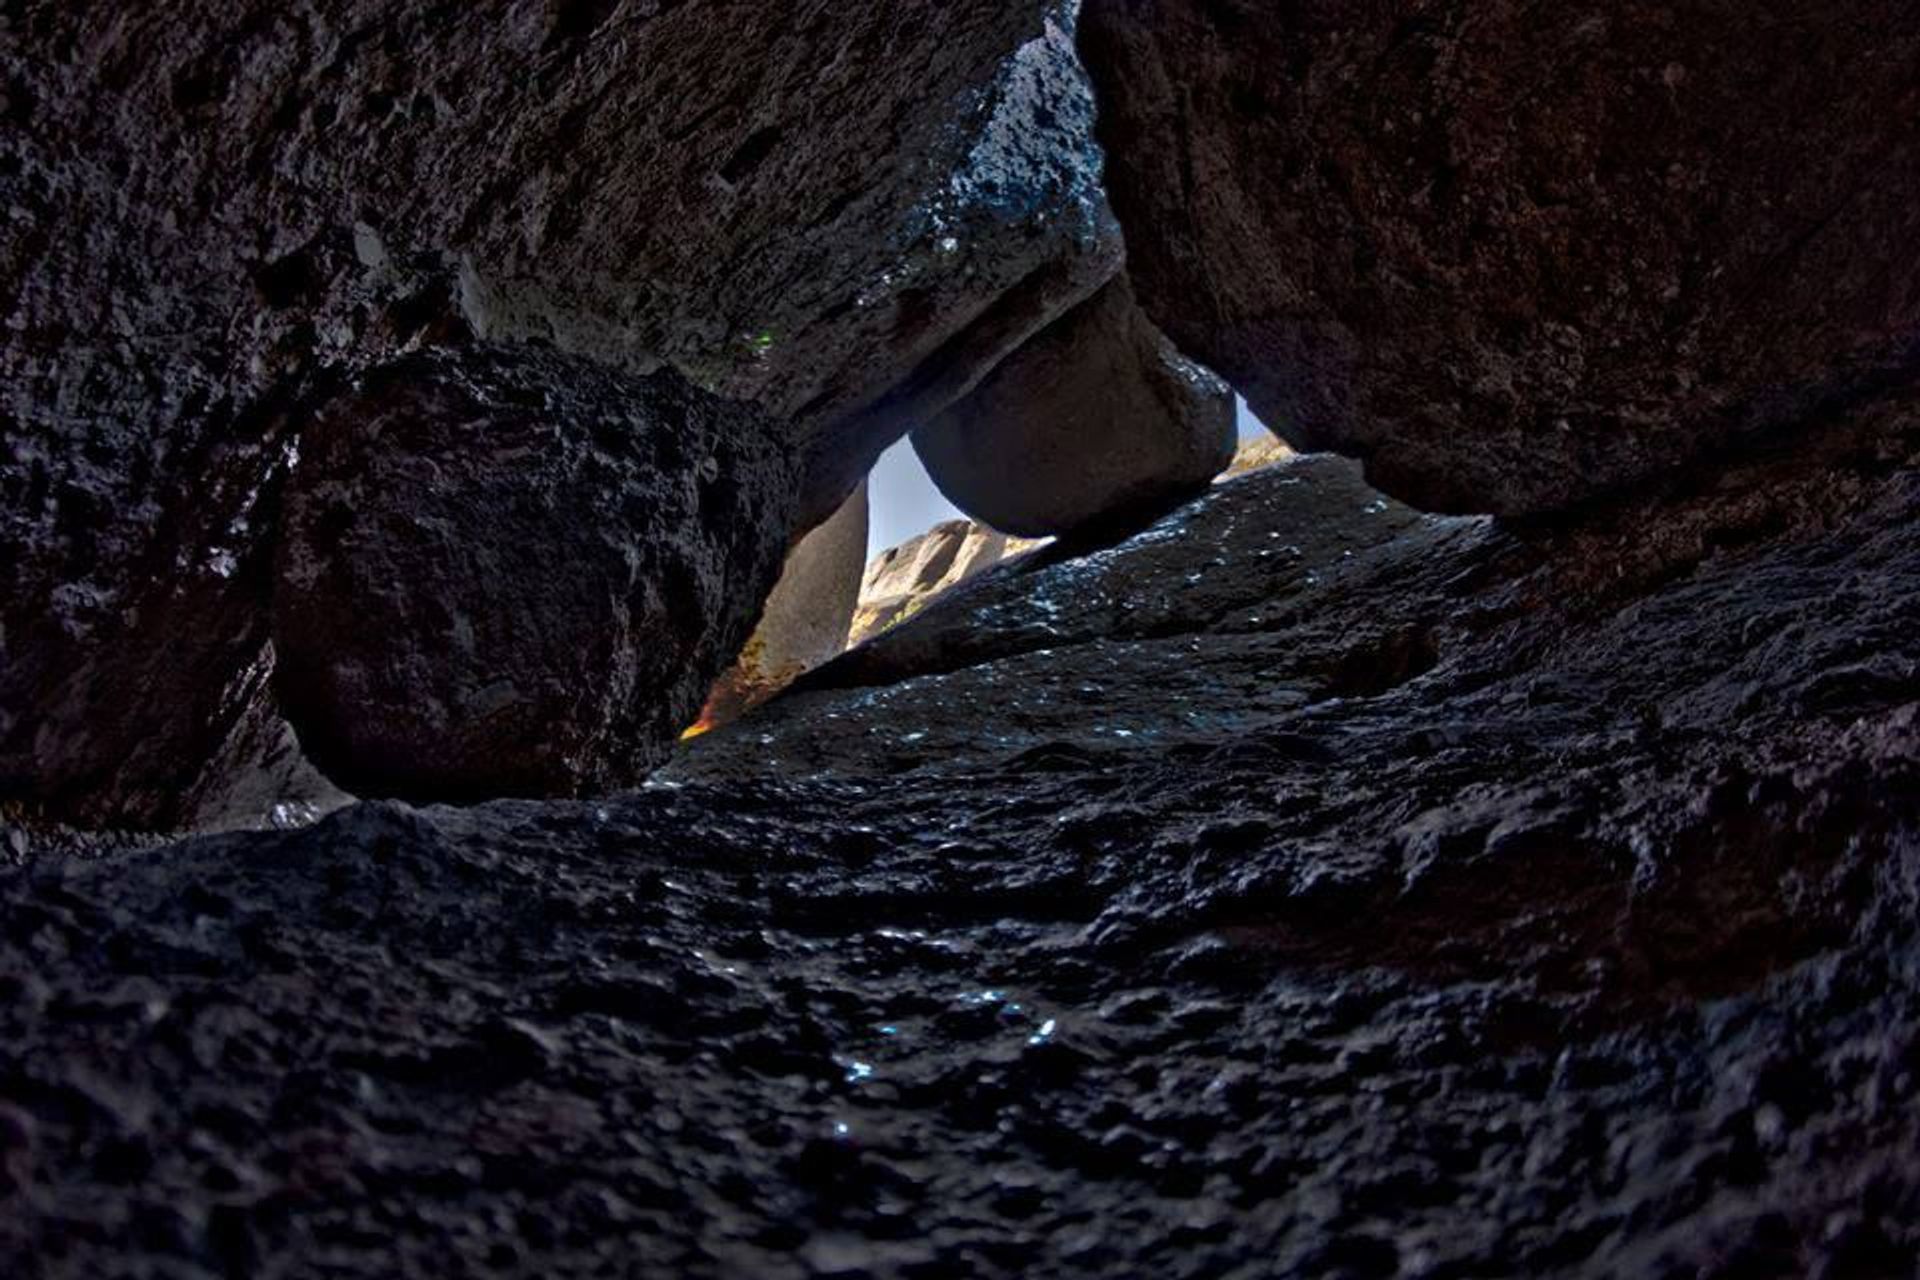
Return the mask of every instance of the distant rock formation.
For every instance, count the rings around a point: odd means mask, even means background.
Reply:
[[[1299,456],[1295,450],[1282,439],[1271,433],[1265,433],[1240,443],[1232,463],[1219,479],[1223,481]]]
[[[952,520],[936,525],[926,533],[879,554],[868,564],[847,647],[855,647],[916,613],[944,592],[1011,558],[1040,545],[1040,540],[1015,538],[972,520]]]

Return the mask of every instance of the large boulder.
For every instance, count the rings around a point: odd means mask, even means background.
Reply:
[[[502,795],[572,795],[636,782],[665,755],[747,633],[776,574],[796,487],[775,426],[749,407],[716,400],[670,372],[643,378],[616,375],[589,361],[532,350],[484,348],[411,357],[379,372],[325,406],[305,434],[301,459],[287,490],[273,613],[276,687],[303,748],[333,779],[357,795],[456,800]]]
[[[868,487],[864,482],[831,519],[807,533],[788,554],[779,579],[767,599],[756,627],[731,668],[716,682],[689,737],[727,724],[752,707],[766,701],[797,678],[840,654],[846,647],[861,591],[869,529]]]
[[[807,460],[797,524],[830,515],[885,445],[1114,272],[1122,249],[1099,191],[1090,102],[1064,9],[1041,0],[861,5],[815,0],[769,6],[486,0],[447,6],[328,0],[291,10],[269,0],[191,0],[133,7],[31,0],[9,8],[0,45],[0,199],[10,226],[0,249],[0,793],[87,822],[169,823],[188,782],[226,742],[262,651],[274,488],[298,442],[297,406],[318,389],[416,348],[468,341],[538,342],[636,376],[670,362],[713,391],[794,420],[787,449]]]
[[[1110,194],[1128,235],[1129,267],[1147,310],[1181,348],[1225,375],[1294,444],[1363,456],[1376,484],[1412,502],[1456,511],[1537,512],[1644,480],[1769,426],[1797,430],[1819,407],[1875,394],[1920,369],[1920,13],[1909,0],[1841,0],[1813,11],[1777,0],[1637,0],[1609,5],[1323,0],[1087,0],[1082,43],[1101,96]]]
[[[1236,434],[1233,392],[1215,376],[1183,357],[1142,314],[1123,274],[1003,362],[972,393],[914,431],[913,444],[936,484],[958,507],[1001,531],[1033,537],[1061,535],[1093,525],[1151,516],[1206,487],[1233,459]]]

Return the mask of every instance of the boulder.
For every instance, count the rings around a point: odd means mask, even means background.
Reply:
[[[1232,461],[1236,434],[1233,394],[1226,384],[1179,354],[1140,311],[1123,275],[1047,329],[990,373],[972,393],[914,431],[913,442],[932,479],[958,507],[997,529],[1026,536],[1054,536],[1096,525],[1151,517],[1202,489]]]
[[[794,520],[803,527],[831,515],[883,447],[1118,269],[1120,242],[1099,190],[1090,93],[1074,55],[1069,6],[1026,0],[862,6],[815,0],[772,6],[508,0],[429,6],[325,0],[292,11],[269,0],[196,0],[132,7],[30,1],[10,8],[0,49],[0,192],[10,220],[0,257],[0,794],[86,823],[174,823],[185,787],[227,741],[262,649],[272,549],[271,496],[298,441],[290,406],[414,349],[471,341],[539,343],[635,376],[669,363],[712,391],[794,420],[785,449],[806,461]]]
[[[868,534],[868,489],[864,482],[833,517],[804,536],[788,555],[780,577],[763,608],[758,624],[732,667],[717,681],[688,737],[723,726],[780,691],[798,677],[844,651],[860,597]]]
[[[1920,24],[1908,0],[1841,0],[1814,13],[1774,0],[1555,5],[1266,0],[1087,0],[1082,48],[1097,81],[1110,194],[1127,233],[1130,272],[1147,311],[1182,349],[1221,373],[1294,445],[1361,456],[1378,486],[1425,507],[1464,512],[1538,513],[1648,480],[1770,428],[1794,432],[1826,411],[1911,381],[1920,360]]]
[[[1038,544],[1030,540],[1017,539],[974,521],[956,520],[939,523],[926,533],[877,555],[866,568],[848,647],[857,646],[917,612],[950,589]]]
[[[779,571],[781,536],[791,520],[795,481],[776,426],[750,407],[717,400],[669,371],[643,378],[615,374],[588,360],[528,349],[482,347],[412,356],[371,375],[323,407],[305,433],[300,461],[287,487],[272,626],[279,698],[307,754],[336,782],[357,795],[457,801],[501,795],[575,795],[636,782],[664,757],[752,626],[756,610]]]

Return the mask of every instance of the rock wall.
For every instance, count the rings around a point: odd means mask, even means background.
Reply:
[[[1418,514],[1365,488],[1348,462],[1302,458],[1232,481],[1108,552],[990,570],[859,653],[892,652],[890,679],[795,693],[698,742],[651,788],[595,803],[502,803],[460,810],[361,804],[307,830],[198,840],[129,858],[39,861],[0,873],[0,1256],[25,1260],[25,1279],[126,1270],[427,1275],[512,1269],[542,1274],[1132,1275],[1901,1276],[1920,1263],[1920,431],[1905,411],[1805,426],[1791,445],[1675,494],[1610,506],[1548,529]]]
[[[473,342],[547,345],[628,376],[670,364],[715,394],[750,401],[793,424],[787,450],[804,464],[795,519],[803,529],[835,509],[884,445],[1113,273],[1121,248],[1099,192],[1088,92],[1073,57],[1069,18],[1036,0],[853,7],[821,0],[767,8],[504,0],[436,8],[341,0],[295,9],[254,0],[98,7],[34,0],[0,17],[6,117],[0,171],[12,231],[0,246],[6,429],[0,456],[0,792],[89,823],[166,823],[242,711],[236,700],[261,652],[276,493],[307,417],[355,376],[409,351]]]
[[[1130,273],[1148,312],[1180,348],[1224,375],[1294,445],[1361,456],[1379,487],[1427,507],[1460,512],[1539,513],[1654,480],[1768,430],[1800,431],[1832,409],[1912,382],[1920,350],[1920,12],[1907,0],[1847,0],[1815,10],[1781,1],[1682,0],[1597,6],[1414,0],[1087,0],[1082,41],[1099,89],[1110,193],[1128,234]]]
[[[780,426],[749,406],[717,400],[670,372],[625,378],[589,361],[525,348],[483,346],[413,356],[365,380],[305,428],[300,465],[288,482],[273,596],[274,689],[308,756],[340,785],[358,795],[466,802],[505,795],[579,795],[635,785],[663,758],[747,636],[776,577],[798,487]]]

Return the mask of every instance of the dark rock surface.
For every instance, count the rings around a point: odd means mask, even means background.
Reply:
[[[1756,430],[1811,421],[1820,409],[1912,382],[1920,348],[1920,7],[1908,0],[1846,0],[1823,6],[1695,0],[1586,5],[1410,0],[1088,0],[1081,35],[1100,95],[1110,194],[1128,234],[1130,271],[1147,310],[1181,349],[1220,372],[1293,444],[1361,455],[1379,487],[1432,509],[1510,513],[1548,510],[1649,478]]]
[[[135,7],[29,0],[0,15],[0,199],[10,227],[0,249],[0,794],[93,825],[177,822],[181,797],[230,735],[263,643],[272,494],[300,425],[286,411],[328,384],[425,345],[535,342],[635,375],[668,361],[713,391],[795,419],[789,450],[806,459],[801,524],[830,515],[883,446],[1113,274],[1122,248],[1098,187],[1090,101],[1066,25],[1040,0],[852,6],[829,0],[762,6],[514,0],[430,6],[335,0],[289,8],[269,0],[191,0]]]
[[[355,795],[462,801],[501,796],[576,796],[633,784],[664,759],[746,637],[778,572],[797,487],[778,427],[752,407],[717,400],[670,373],[625,378],[577,357],[487,346],[411,357],[374,373],[323,407],[305,431],[299,464],[288,483],[273,605],[274,687],[308,757]]]
[[[463,812],[361,804],[302,832],[218,837],[101,861],[42,859],[0,874],[0,1252],[26,1280],[130,1270],[162,1274],[863,1276],[1909,1276],[1920,1237],[1920,431],[1885,412],[1814,432],[1727,474],[1544,531],[1414,514],[1364,492],[1340,463],[1288,462],[1231,482],[1102,558],[990,571],[883,640],[904,683],[793,694],[693,746],[668,777],[607,804],[505,802]]]
[[[994,369],[971,393],[913,431],[913,446],[941,491],[966,513],[1003,532],[1029,537],[1061,536],[1099,524],[1142,523],[1197,493],[1230,465],[1236,444],[1234,392],[1214,375],[1182,357],[1141,312],[1124,274],[1058,320]]]

